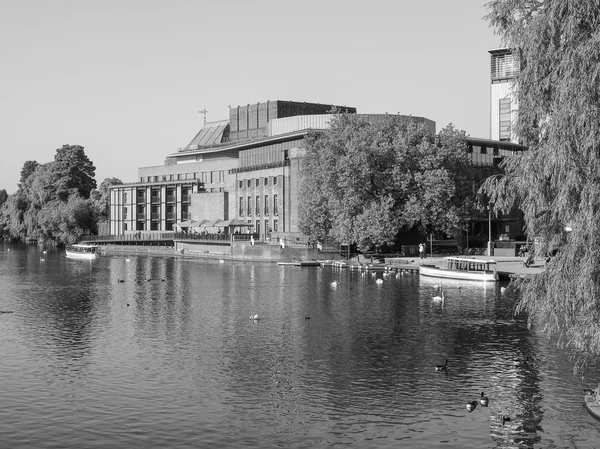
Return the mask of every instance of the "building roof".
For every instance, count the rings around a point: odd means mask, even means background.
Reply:
[[[201,129],[187,146],[178,151],[182,151],[195,150],[202,147],[209,146],[222,143],[227,133],[229,124],[229,120],[224,120],[222,121],[218,121],[205,123],[202,129]]]
[[[509,148],[516,151],[527,151],[528,147],[525,145],[515,143],[508,141],[500,141],[496,140],[473,137],[468,136],[470,137],[466,137],[467,143],[478,145],[485,145],[489,147],[497,146],[502,147],[509,149]]]
[[[182,153],[183,149],[176,153],[167,154],[167,158],[172,158],[181,157],[189,155],[195,155],[217,153],[232,150],[243,150],[256,147],[278,143],[285,141],[300,140],[310,132],[313,131],[319,132],[319,130],[312,130],[307,129],[279,135],[237,142],[228,142],[208,148],[202,148],[185,150],[185,155]]]

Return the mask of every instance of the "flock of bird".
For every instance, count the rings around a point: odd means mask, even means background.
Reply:
[[[484,392],[481,392],[480,399],[467,402],[466,407],[467,411],[470,413],[474,411],[479,404],[483,407],[488,407],[489,399]],[[436,365],[435,367],[435,371],[445,372],[447,373],[450,369],[447,358],[444,364]],[[502,425],[504,426],[507,422],[511,422],[511,417],[507,415],[502,415]],[[528,355],[527,358],[528,361]]]
[[[378,285],[383,285],[385,281],[384,282],[384,278],[389,278],[394,277],[399,280],[403,275],[409,271],[401,270],[397,271],[393,269],[391,270],[387,270],[382,273],[383,278],[377,278],[377,271],[371,271],[370,273],[366,271],[361,271],[361,276],[366,277],[369,273],[372,278],[375,278],[375,283]],[[339,280],[333,280],[330,284],[331,288],[336,288],[339,284]]]
[[[466,403],[466,408],[469,413],[474,411],[479,404],[483,407],[488,407],[489,402],[489,398],[484,394],[486,393],[482,392],[479,400],[474,400]],[[442,371],[447,373],[450,369],[447,359],[444,364],[438,365],[435,366],[435,371]],[[504,426],[506,423],[511,421],[510,416],[506,415],[502,415],[502,425]]]

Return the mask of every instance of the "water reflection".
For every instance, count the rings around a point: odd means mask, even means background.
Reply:
[[[579,393],[585,381],[572,376],[568,355],[527,327],[522,318],[513,316],[514,292],[502,292],[497,284],[441,282],[446,298],[442,305],[432,300],[438,284],[408,273],[398,276],[371,275],[342,269],[282,267],[272,265],[139,256],[109,256],[90,263],[65,260],[60,252],[48,253],[41,264],[38,249],[21,247],[9,252],[0,245],[0,282],[4,293],[1,308],[14,308],[15,316],[0,316],[0,355],[7,366],[0,424],[0,443],[8,447],[83,447],[92,436],[114,447],[295,447],[351,444],[360,447],[593,447],[600,425],[589,418],[581,406]],[[467,413],[465,402],[478,399],[482,391],[489,397],[489,405]],[[28,432],[26,422],[45,420],[45,432]],[[434,366],[447,360],[451,370],[437,373]],[[263,318],[257,322],[247,318],[255,313]],[[511,416],[511,422],[502,424],[503,415]],[[135,442],[130,435],[146,435]]]

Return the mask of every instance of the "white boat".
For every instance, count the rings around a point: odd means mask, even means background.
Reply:
[[[425,276],[449,279],[453,279],[477,281],[489,281],[493,282],[498,281],[498,277],[496,261],[472,258],[460,257],[445,257],[443,266],[439,267],[432,265],[420,265],[420,275]]]
[[[98,245],[86,244],[75,244],[66,247],[66,257],[72,259],[80,259],[91,260],[97,258],[98,249]]]

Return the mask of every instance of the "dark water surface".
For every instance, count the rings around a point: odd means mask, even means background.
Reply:
[[[500,286],[444,281],[445,304],[432,302],[436,283],[413,275],[386,277],[381,285],[370,275],[329,268],[304,268],[236,262],[202,261],[164,257],[104,256],[93,262],[65,260],[63,252],[0,243],[0,310],[14,312],[0,314],[0,448],[235,448],[239,447],[476,448],[497,447],[600,448],[600,423],[585,413],[581,388],[596,386],[600,379],[597,366],[586,371],[586,379],[573,375],[569,356],[512,316],[514,293],[501,293]],[[477,399],[483,390],[490,399],[489,406],[467,413],[466,402]],[[447,358],[451,369],[446,373],[433,370]],[[511,415],[511,422],[502,425],[501,415]],[[256,323],[247,317],[257,313],[263,318]]]

